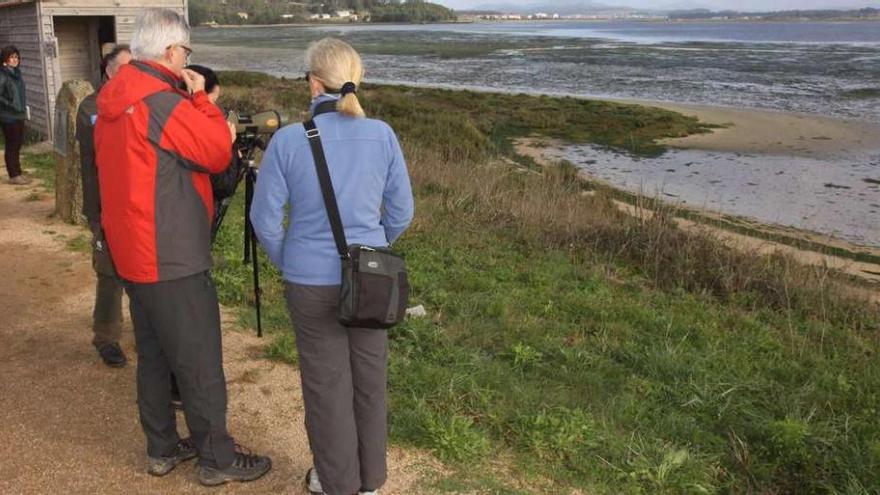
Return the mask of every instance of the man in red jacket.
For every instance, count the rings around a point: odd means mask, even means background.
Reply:
[[[148,473],[160,476],[168,473],[178,464],[199,455],[199,481],[206,485],[257,479],[271,469],[271,459],[238,451],[226,428],[227,391],[223,370],[219,310],[216,291],[211,278],[210,231],[213,214],[213,201],[209,174],[223,171],[230,163],[232,136],[220,110],[209,100],[204,90],[204,77],[184,69],[189,49],[189,28],[184,19],[171,10],[149,9],[138,18],[130,48],[136,61],[124,67],[100,90],[95,135],[96,156],[102,208],[101,221],[115,266],[129,296],[138,354],[137,385],[140,420],[147,439]],[[179,439],[168,384],[172,371],[177,377],[191,439]],[[190,93],[178,90],[182,79]]]

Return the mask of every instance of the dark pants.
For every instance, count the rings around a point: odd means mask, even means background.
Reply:
[[[171,452],[179,439],[176,427],[176,418],[172,409],[169,383],[171,372],[176,375],[184,407],[186,422],[199,453],[199,465],[223,469],[231,465],[234,459],[234,443],[226,428],[227,397],[225,377],[223,372],[219,308],[216,291],[208,271],[179,279],[149,284],[124,282],[130,301],[131,315],[134,327],[138,357],[137,384],[140,419],[147,441],[147,454],[152,457],[166,456]]]
[[[339,286],[313,286],[285,283],[288,306],[295,330],[305,409],[305,424],[316,469],[325,493],[329,495],[349,495],[361,489],[373,490],[383,486],[387,476],[386,455],[387,421],[386,394],[388,350],[387,331],[344,327],[336,321]]]
[[[12,123],[3,123],[2,127],[5,143],[5,149],[4,156],[6,168],[10,179],[18,176],[22,174],[20,159],[20,152],[24,137],[25,122],[21,119]]]
[[[95,305],[93,312],[93,329],[94,335],[92,343],[96,348],[106,344],[115,344],[119,342],[121,336],[122,320],[122,284],[116,273],[105,240],[93,239],[93,250],[92,263],[97,276]]]

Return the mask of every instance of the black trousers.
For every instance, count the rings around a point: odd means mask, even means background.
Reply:
[[[19,120],[12,123],[2,123],[2,129],[5,142],[4,147],[4,156],[6,168],[10,179],[14,178],[22,174],[20,159],[20,151],[23,143],[24,137],[25,124],[24,120]]]
[[[176,417],[171,405],[170,376],[172,372],[176,375],[183,403],[187,426],[198,449],[200,465],[222,469],[231,465],[234,459],[234,442],[226,429],[227,395],[225,377],[223,371],[219,308],[216,290],[208,271],[179,279],[149,284],[125,282],[125,288],[129,297],[138,355],[137,380],[138,402],[141,424],[146,436],[148,456],[157,457],[169,455],[179,439],[176,427]]]

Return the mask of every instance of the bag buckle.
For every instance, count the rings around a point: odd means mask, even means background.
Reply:
[[[306,134],[307,138],[311,139],[316,138],[320,136],[320,131],[317,128],[306,130]]]

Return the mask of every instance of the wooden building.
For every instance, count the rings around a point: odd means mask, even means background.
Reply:
[[[20,50],[22,58],[21,69],[27,88],[27,100],[31,110],[30,127],[51,139],[55,112],[55,99],[64,81],[75,79],[87,80],[97,87],[100,81],[101,47],[108,43],[128,43],[133,33],[135,19],[139,12],[148,7],[170,8],[186,16],[187,0],[0,0],[0,47],[13,44]]]

